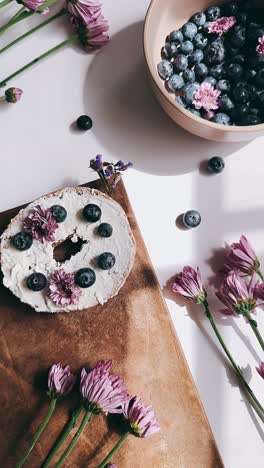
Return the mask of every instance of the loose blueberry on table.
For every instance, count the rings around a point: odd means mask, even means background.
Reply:
[[[200,225],[201,221],[201,216],[199,212],[195,210],[190,210],[183,214],[183,215],[182,219],[183,223],[187,228],[191,229],[196,227]]]
[[[167,91],[175,94],[175,100],[178,104],[193,114],[221,125],[255,125],[264,123],[264,29],[263,18],[258,9],[247,0],[227,2],[222,6],[210,6],[206,11],[194,13],[190,19],[178,30],[172,31],[167,37],[161,52],[162,61],[158,65],[158,72],[161,79],[165,81]]]
[[[77,127],[81,130],[89,130],[91,129],[93,125],[93,121],[92,120],[89,116],[85,115],[83,115],[79,117],[76,122]]]
[[[223,171],[225,166],[225,164],[223,158],[219,157],[213,157],[208,160],[208,168],[209,172],[217,174]]]

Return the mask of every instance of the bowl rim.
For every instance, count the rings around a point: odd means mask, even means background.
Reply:
[[[176,109],[181,113],[190,119],[196,121],[198,124],[206,126],[210,128],[217,129],[231,133],[233,132],[237,133],[246,131],[252,133],[260,132],[264,130],[264,123],[248,126],[237,126],[235,125],[227,126],[209,121],[200,117],[196,116],[178,104],[167,91],[163,85],[163,80],[159,77],[156,69],[153,65],[152,57],[148,49],[148,42],[147,38],[148,32],[148,28],[151,21],[151,17],[157,0],[151,0],[145,16],[143,35],[143,48],[144,54],[148,69],[155,84],[166,100],[170,105]]]

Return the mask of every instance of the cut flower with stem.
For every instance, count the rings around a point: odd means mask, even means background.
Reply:
[[[231,271],[224,279],[220,289],[216,291],[216,295],[221,302],[230,310],[236,314],[244,316],[250,325],[263,351],[264,351],[264,341],[259,331],[257,322],[253,319],[251,314],[254,313],[255,309],[258,305],[257,301],[258,297],[259,283],[256,277],[255,271],[247,284],[245,279],[240,276],[237,271]]]
[[[113,413],[122,413],[122,406],[128,399],[127,387],[123,383],[122,379],[115,375],[109,373],[112,365],[112,360],[99,362],[92,371],[88,372],[82,368],[80,386],[80,391],[82,399],[81,404],[75,411],[71,419],[46,460],[42,468],[47,468],[50,464],[62,444],[66,439],[82,413],[84,412],[84,416],[77,432],[61,456],[55,467],[58,467],[62,465],[77,442],[82,432],[93,415]]]
[[[127,429],[117,443],[105,458],[100,464],[97,468],[104,468],[108,466],[108,463],[115,454],[122,446],[125,442],[127,438],[130,434],[140,438],[146,438],[160,431],[160,428],[157,421],[155,413],[151,406],[145,406],[140,398],[135,396],[128,399],[122,406],[123,417],[124,417],[127,427]]]
[[[230,250],[225,259],[224,271],[228,273],[228,272],[237,270],[246,275],[252,275],[255,271],[263,282],[264,280],[264,276],[260,269],[260,262],[252,246],[246,236],[242,235],[239,241],[230,245]]]
[[[199,285],[200,291],[204,291],[204,299],[198,301],[196,300],[197,296],[195,293],[191,294],[190,293],[189,285],[190,281],[197,284],[197,272],[190,267],[184,267],[183,272],[177,275],[171,285],[172,291],[182,295],[184,297],[191,301],[199,304],[203,306],[204,311],[205,315],[208,319],[219,342],[228,359],[230,362],[250,401],[263,419],[264,417],[264,409],[252,390],[246,381],[241,370],[235,361],[228,349],[210,311],[209,306],[207,299],[207,294],[205,289],[202,283],[201,277],[199,277]],[[188,271],[188,282],[186,282],[184,271]]]
[[[68,395],[72,389],[75,383],[76,378],[70,371],[69,365],[64,367],[59,363],[53,365],[49,371],[48,382],[48,389],[47,394],[50,399],[50,405],[47,414],[38,428],[29,447],[16,465],[16,468],[19,468],[23,466],[29,455],[35,446],[46,427],[50,420],[54,412],[56,405],[58,399]]]
[[[4,87],[9,81],[28,69],[37,63],[43,60],[47,57],[66,46],[79,41],[84,48],[89,52],[96,52],[102,47],[109,41],[109,37],[106,33],[109,28],[108,23],[104,19],[102,15],[97,18],[92,20],[87,24],[83,23],[82,21],[70,18],[74,29],[74,34],[68,39],[67,39],[36,58],[13,73],[0,82],[0,87]]]
[[[116,163],[104,162],[102,155],[97,155],[95,158],[90,160],[90,168],[95,171],[103,182],[105,189],[108,194],[111,194],[113,190],[116,186],[119,180],[121,179],[122,173],[128,169],[133,167],[133,164],[131,162],[125,163],[120,160]]]

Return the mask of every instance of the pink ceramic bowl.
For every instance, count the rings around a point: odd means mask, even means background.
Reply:
[[[195,12],[206,10],[209,5],[225,3],[222,0],[152,0],[146,16],[144,30],[144,51],[149,74],[150,81],[156,98],[164,110],[172,119],[176,123],[188,131],[205,139],[224,142],[238,142],[251,140],[264,134],[264,124],[252,126],[226,126],[207,121],[194,115],[175,102],[174,95],[169,93],[165,88],[164,83],[160,78],[157,71],[157,65],[161,59],[160,53],[161,49],[164,44],[166,36],[173,30],[179,29]]]

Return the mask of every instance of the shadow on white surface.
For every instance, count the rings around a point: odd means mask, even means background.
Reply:
[[[137,169],[152,174],[168,175],[186,173],[197,169],[201,159],[217,155],[225,157],[239,150],[245,143],[235,143],[231,144],[210,142],[193,136],[172,122],[158,105],[153,96],[148,82],[142,47],[143,22],[138,22],[127,27],[111,37],[110,43],[98,54],[94,58],[88,70],[84,91],[84,104],[87,115],[94,115],[94,134],[107,151],[111,151],[117,158],[133,161]]]

